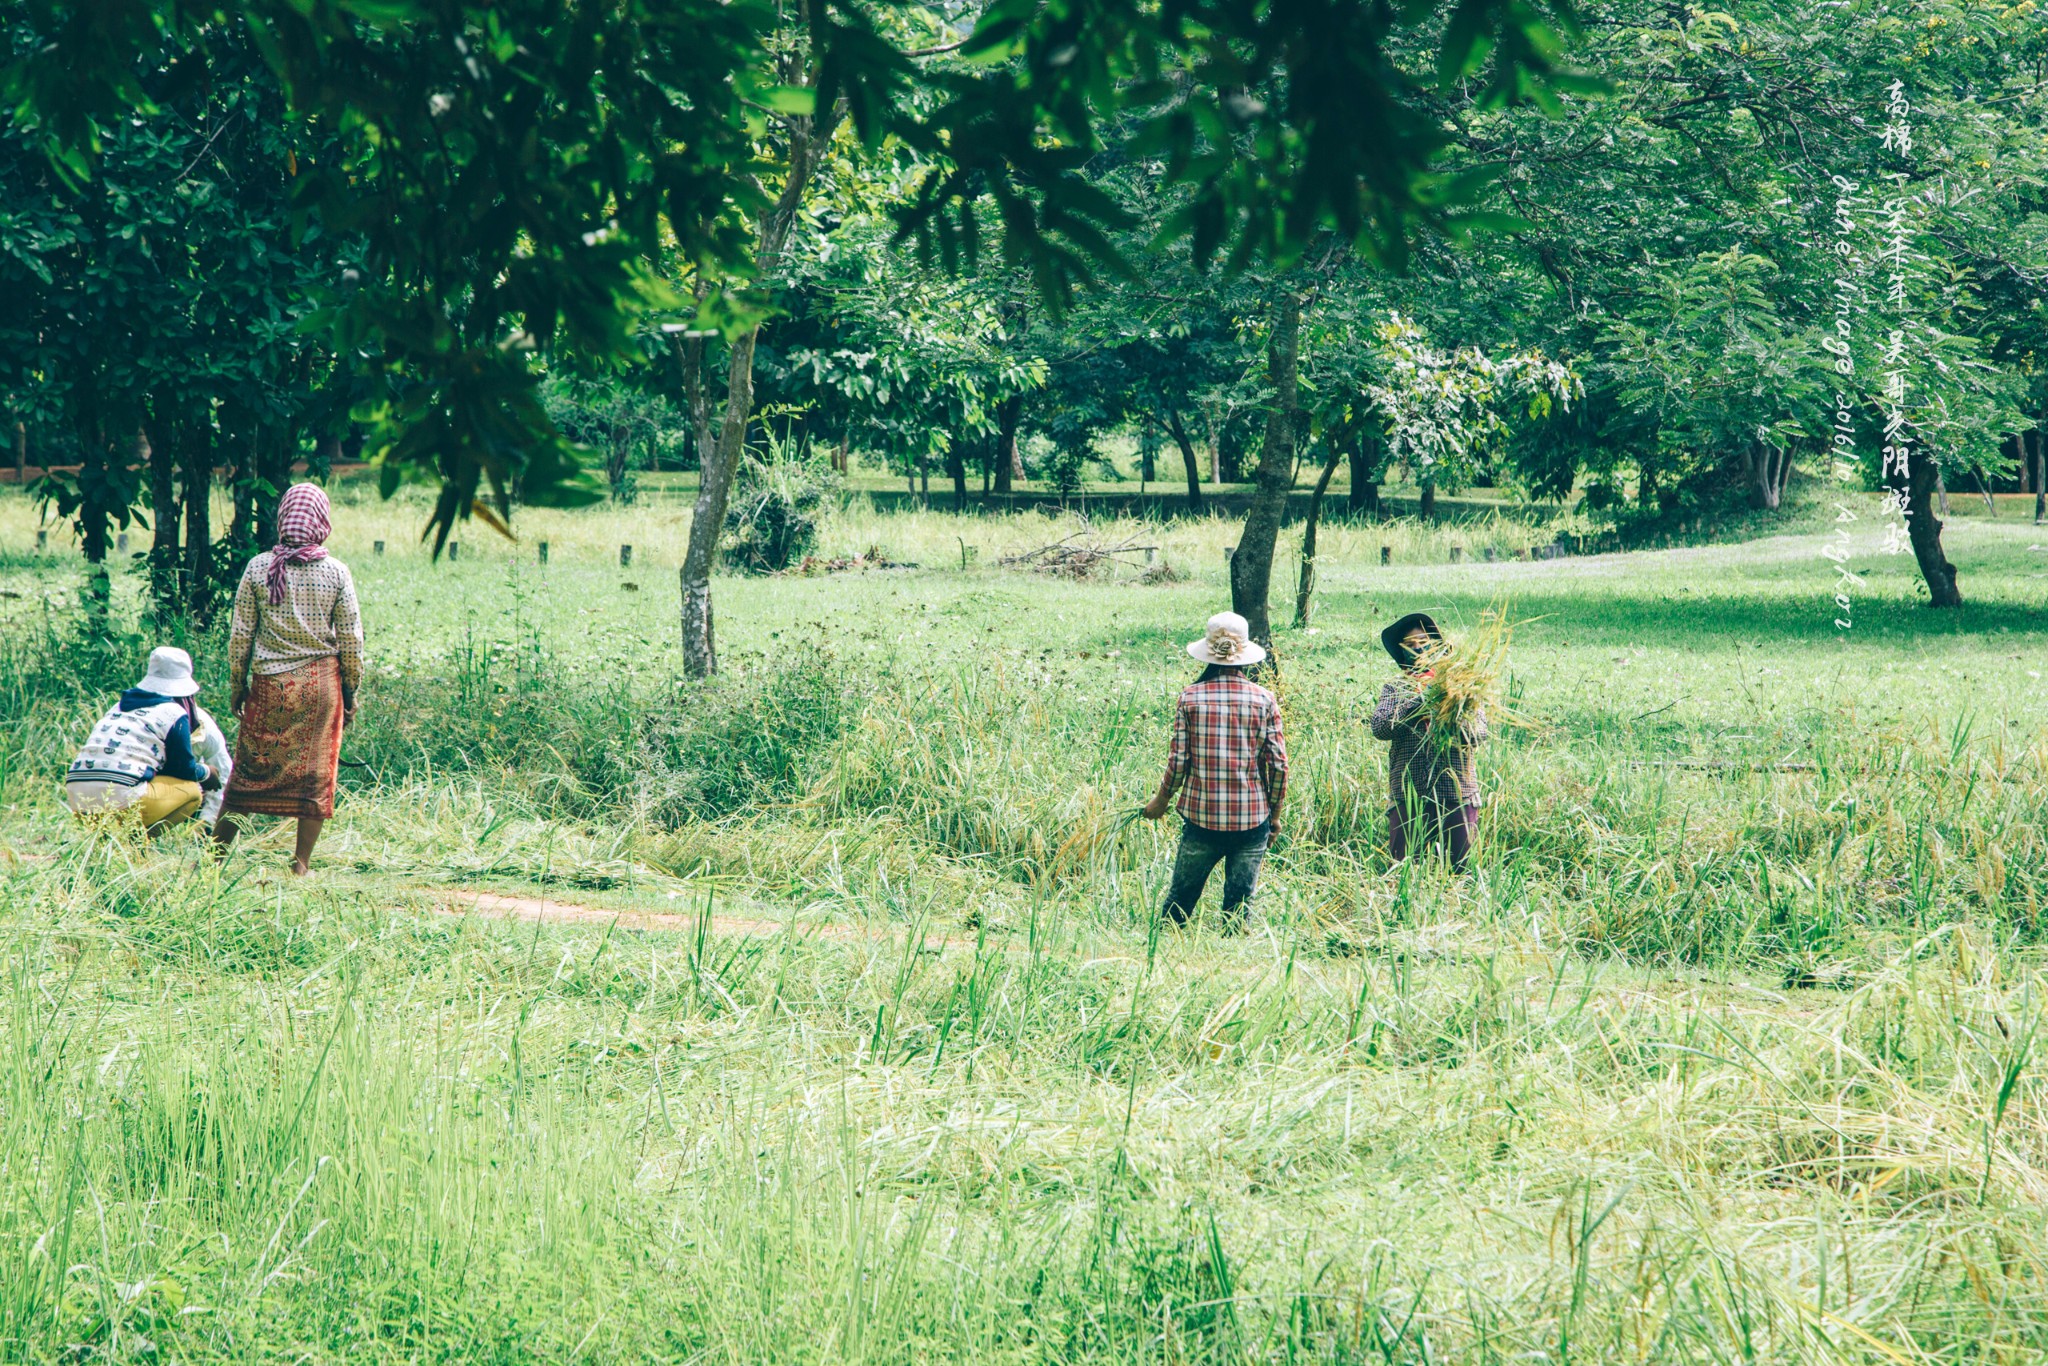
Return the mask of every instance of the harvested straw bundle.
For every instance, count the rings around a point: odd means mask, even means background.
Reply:
[[[1447,745],[1472,737],[1483,715],[1490,728],[1527,723],[1508,703],[1503,681],[1513,629],[1504,610],[1496,606],[1483,613],[1479,630],[1461,646],[1442,640],[1417,654],[1417,669],[1409,679],[1422,703],[1422,717],[1429,722],[1429,733]]]

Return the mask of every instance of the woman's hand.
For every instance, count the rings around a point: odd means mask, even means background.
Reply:
[[[246,692],[237,691],[231,694],[229,705],[230,712],[239,720],[244,707],[248,699]]]
[[[344,730],[348,729],[352,724],[356,714],[356,705],[353,699],[344,699],[342,721]]]

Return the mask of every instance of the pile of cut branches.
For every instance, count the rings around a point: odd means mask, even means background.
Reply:
[[[1134,535],[1114,543],[1097,538],[1091,528],[1084,527],[1062,539],[1021,554],[1006,557],[999,562],[1005,567],[1077,579],[1091,578],[1099,573],[1127,570],[1142,574],[1147,570],[1146,553],[1158,551],[1157,545],[1140,544]]]

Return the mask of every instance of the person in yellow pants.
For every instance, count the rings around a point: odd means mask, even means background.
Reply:
[[[160,647],[151,653],[147,674],[98,722],[66,773],[66,798],[72,810],[82,818],[115,811],[139,820],[152,834],[183,822],[199,811],[208,792],[220,787],[221,774],[193,753],[193,729],[199,688],[188,653],[174,647]]]
[[[206,792],[195,782],[159,776],[144,785],[124,804],[102,800],[98,802],[74,803],[74,810],[83,815],[94,810],[116,810],[139,819],[152,832],[180,824],[192,818],[204,803]],[[85,794],[67,792],[68,796]]]

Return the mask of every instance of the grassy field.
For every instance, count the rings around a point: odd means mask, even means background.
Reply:
[[[218,866],[182,833],[143,849],[72,825],[55,779],[92,716],[139,670],[138,573],[123,569],[108,630],[84,626],[74,552],[35,553],[31,505],[0,496],[0,1353],[9,1361],[2024,1362],[2048,1347],[2048,1127],[2041,1060],[2048,820],[2048,532],[1957,502],[1948,540],[1970,606],[1938,617],[1918,605],[1912,564],[1859,533],[1853,628],[1838,631],[1820,532],[1652,554],[1485,564],[1479,549],[1548,539],[1516,521],[1326,527],[1314,625],[1278,635],[1296,796],[1245,938],[1156,928],[1172,832],[1128,819],[1156,780],[1187,641],[1225,600],[1226,521],[1103,528],[1156,543],[1173,582],[1051,580],[999,561],[1075,529],[1052,519],[842,512],[825,529],[826,553],[879,548],[918,569],[718,582],[723,677],[701,689],[678,682],[675,612],[686,505],[522,517],[520,546],[466,527],[460,559],[433,567],[416,542],[424,505],[347,494],[332,547],[357,571],[375,666],[315,878],[285,879],[288,834],[267,829]],[[1417,607],[1464,631],[1497,601],[1517,617],[1513,691],[1538,726],[1488,745],[1481,853],[1470,875],[1386,863],[1383,754],[1361,723],[1386,676],[1378,626]],[[522,923],[457,913],[480,891],[680,917],[682,928]],[[217,702],[221,640],[191,641]],[[775,923],[774,935],[719,934],[720,916]],[[1292,531],[1275,604],[1293,598]]]

